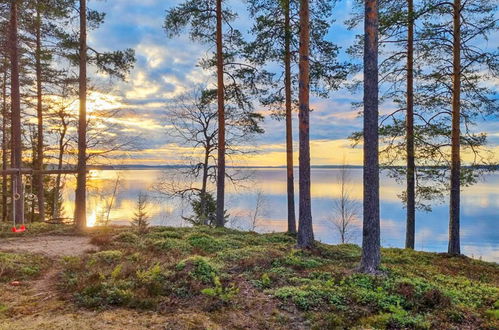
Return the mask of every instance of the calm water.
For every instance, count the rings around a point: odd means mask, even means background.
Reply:
[[[255,230],[261,232],[286,231],[286,178],[284,169],[251,169],[252,178],[244,187],[234,188],[229,185],[226,206],[230,215],[229,226],[245,230],[254,228],[251,219],[255,209],[258,191],[260,191],[260,205]],[[491,261],[499,262],[499,172],[485,176],[481,182],[464,190],[462,196],[461,227],[462,251],[466,255]],[[137,197],[140,192],[148,192],[152,196],[151,187],[158,179],[165,170],[125,170],[119,171],[92,171],[89,190],[88,221],[90,225],[99,220],[106,219],[117,177],[121,177],[109,216],[110,221],[117,224],[126,224],[133,216]],[[315,233],[318,240],[328,243],[339,243],[339,236],[331,220],[334,215],[333,201],[339,196],[338,169],[312,169],[312,208]],[[382,174],[381,179],[381,233],[382,245],[386,247],[403,247],[405,234],[405,211],[397,196],[404,188],[391,179]],[[448,217],[447,203],[434,205],[432,213],[421,212],[417,213],[416,236],[416,249],[427,251],[447,251]],[[190,211],[187,203],[169,199],[154,199],[148,207],[152,223],[160,225],[187,226],[181,219],[181,215],[188,216]],[[360,203],[362,198],[362,169],[349,169],[351,180],[349,187],[351,197]],[[65,214],[73,214],[73,183],[70,179],[66,186],[65,201]],[[353,228],[351,242],[360,244],[361,236],[359,222]],[[298,192],[298,186],[294,189]]]

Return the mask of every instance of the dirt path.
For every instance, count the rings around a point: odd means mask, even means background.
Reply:
[[[28,286],[31,290],[29,295],[36,299],[39,303],[52,298],[57,295],[56,285],[57,277],[61,270],[59,259],[65,256],[77,256],[82,255],[89,251],[95,250],[98,248],[91,244],[89,237],[73,236],[66,236],[46,235],[44,236],[8,238],[0,241],[0,251],[21,252],[26,252],[44,255],[53,260],[51,267],[44,272],[41,277],[36,280],[29,282]]]
[[[56,258],[66,256],[76,256],[85,254],[88,251],[95,250],[97,247],[91,244],[89,237],[73,236],[53,236],[43,236],[29,237],[11,238],[0,240],[0,251],[11,251],[15,252],[24,251],[37,254],[42,254],[52,258]]]
[[[83,255],[87,252],[98,250],[97,246],[91,244],[88,237],[47,235],[35,237],[19,237],[0,240],[0,251],[20,252],[24,251],[37,254],[43,254],[52,260],[50,267],[37,279],[24,282],[19,286],[13,286],[8,283],[0,284],[0,330],[65,329],[114,329],[118,330],[155,329],[165,329],[165,324],[176,321],[178,317],[169,317],[152,312],[118,309],[95,311],[80,309],[65,297],[60,294],[57,285],[62,268],[60,263],[61,257]],[[174,329],[190,329],[190,327],[175,327]]]

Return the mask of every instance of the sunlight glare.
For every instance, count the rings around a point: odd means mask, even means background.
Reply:
[[[94,227],[96,223],[97,215],[97,213],[95,209],[87,218],[87,227]]]

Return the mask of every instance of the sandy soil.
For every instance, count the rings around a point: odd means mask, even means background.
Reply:
[[[88,251],[95,250],[98,248],[91,244],[89,237],[69,236],[38,236],[36,237],[9,238],[0,240],[0,251],[10,251],[15,252],[24,251],[37,254],[42,254],[52,258],[67,256],[76,256],[84,254]]]

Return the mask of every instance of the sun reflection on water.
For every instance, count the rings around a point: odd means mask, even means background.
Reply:
[[[87,227],[93,227],[105,224],[109,218],[109,223],[127,225],[134,216],[137,197],[140,192],[154,193],[151,188],[161,174],[162,170],[130,170],[121,172],[123,180],[118,187],[116,194],[112,199],[117,175],[116,171],[94,170],[89,185],[87,205]],[[496,188],[499,181],[499,174],[491,174],[474,186],[463,190],[463,222],[462,226],[463,248],[468,255],[482,256],[485,260],[497,261],[499,257],[497,250],[497,236],[490,229],[494,223],[493,215],[498,214],[499,196]],[[282,231],[286,230],[286,174],[284,169],[259,169],[255,171],[255,184],[262,188],[269,203],[264,218],[258,225],[258,232]],[[327,243],[336,243],[336,232],[326,225],[331,213],[333,200],[338,197],[339,186],[336,180],[337,169],[314,169],[312,173],[313,189],[312,188],[314,220],[317,238]],[[387,246],[404,246],[404,222],[405,212],[397,196],[403,188],[393,180],[384,176],[380,187],[383,244]],[[435,204],[432,213],[418,213],[418,224],[420,232],[417,236],[417,246],[426,251],[444,251],[446,247],[447,227],[446,220],[447,204]],[[181,217],[191,214],[188,204],[169,199],[153,199],[148,209],[152,225],[186,226]],[[227,191],[227,208],[233,220],[230,226],[245,228],[246,214],[255,208],[255,194],[253,189],[236,189],[228,184]],[[75,181],[72,176],[65,185],[64,200],[64,212],[71,215],[74,211],[74,197]],[[361,201],[363,193],[362,186],[362,170],[352,169],[351,198]],[[474,236],[467,234],[472,229]]]
[[[91,214],[87,216],[87,227],[94,227],[96,223],[97,217],[97,212],[94,210]]]

